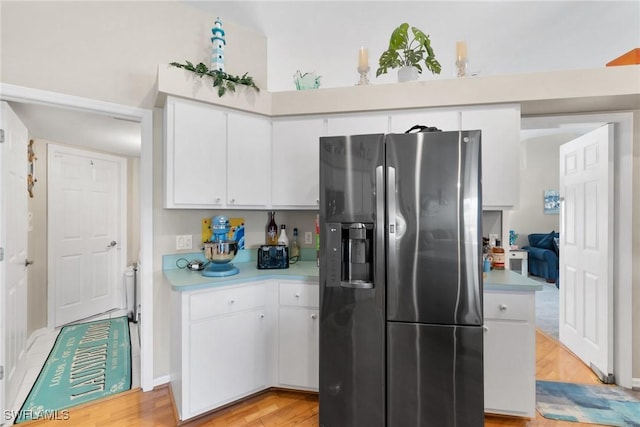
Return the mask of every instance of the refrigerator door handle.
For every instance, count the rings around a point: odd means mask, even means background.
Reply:
[[[397,232],[396,219],[396,169],[393,167],[387,167],[387,212],[388,230],[386,231],[388,234],[388,255],[387,262],[388,276],[391,281],[395,279],[397,264],[396,236]]]
[[[380,165],[376,167],[376,228],[375,257],[374,259],[378,261],[384,259],[385,226],[385,206],[384,171],[384,167]],[[383,287],[385,278],[384,266],[384,262],[377,262],[375,268],[375,275],[374,280],[378,285]]]

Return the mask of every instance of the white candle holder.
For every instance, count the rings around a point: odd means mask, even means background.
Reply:
[[[465,77],[467,76],[467,72],[468,58],[464,57],[462,57],[457,59],[456,63],[457,77]]]
[[[370,71],[370,67],[368,66],[364,67],[360,65],[357,69],[360,75],[360,77],[359,82],[355,85],[369,85],[370,83],[368,79],[368,72]]]

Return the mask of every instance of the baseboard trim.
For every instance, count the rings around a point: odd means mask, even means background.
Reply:
[[[640,378],[632,378],[632,389],[635,390],[640,390]]]
[[[154,388],[160,386],[161,386],[170,382],[170,375],[166,375],[162,376],[154,378],[153,382],[153,386]]]

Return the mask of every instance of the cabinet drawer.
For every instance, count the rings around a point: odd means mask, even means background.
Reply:
[[[266,291],[264,283],[259,285],[243,286],[233,287],[228,289],[196,294],[190,296],[190,304],[191,320],[195,320],[230,313],[261,307],[266,304]]]
[[[533,320],[533,312],[535,305],[534,295],[530,294],[519,294],[490,293],[484,292],[484,315],[485,319],[520,320],[524,321]]]
[[[319,286],[315,285],[300,283],[280,283],[279,288],[279,301],[280,305],[295,306],[319,307]]]

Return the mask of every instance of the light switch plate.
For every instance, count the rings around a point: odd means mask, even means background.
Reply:
[[[312,233],[310,232],[305,232],[304,235],[304,243],[307,244],[312,244]]]

